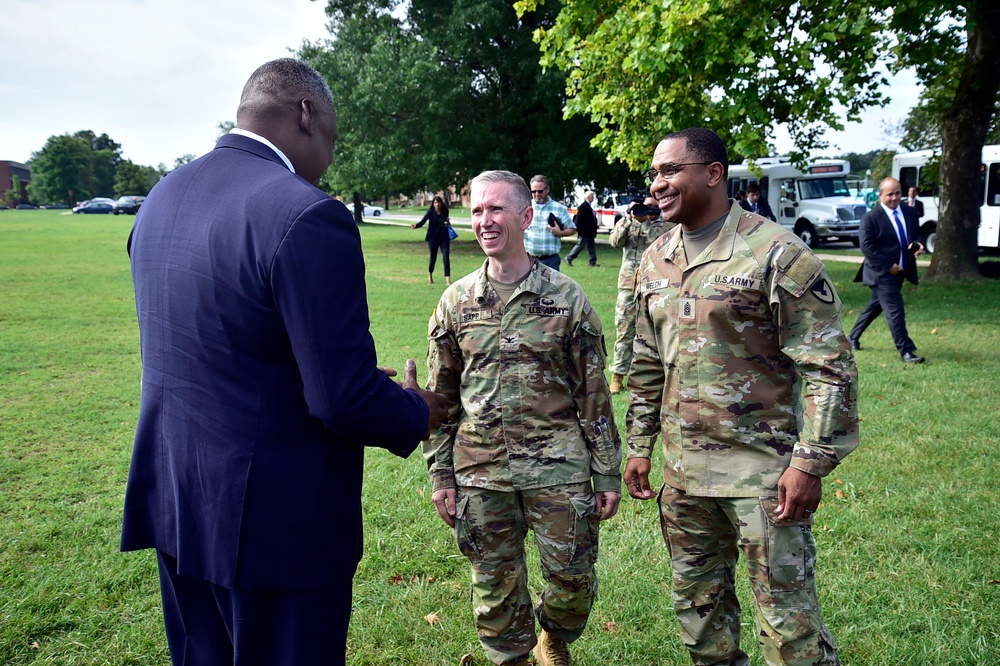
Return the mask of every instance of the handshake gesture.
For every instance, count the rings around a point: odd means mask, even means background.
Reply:
[[[417,382],[416,365],[414,359],[407,359],[404,368],[404,377],[402,382],[397,382],[403,389],[411,389],[418,393],[428,406],[429,412],[429,419],[424,439],[428,438],[431,431],[438,428],[447,416],[448,410],[447,399],[443,395],[420,388]],[[380,367],[379,369],[390,377],[396,376],[397,372],[391,368]]]

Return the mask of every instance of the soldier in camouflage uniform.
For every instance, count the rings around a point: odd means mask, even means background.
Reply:
[[[726,194],[727,151],[712,131],[694,127],[669,136],[658,145],[648,177],[665,218],[681,224],[649,246],[637,273],[637,328],[629,388],[626,485],[635,499],[653,498],[648,479],[653,445],[658,432],[663,440],[665,483],[659,495],[661,526],[673,568],[673,599],[683,640],[696,664],[749,664],[747,654],[740,649],[740,607],[734,591],[735,565],[742,549],[755,599],[758,640],[767,664],[839,664],[835,641],[821,619],[814,581],[815,549],[810,527],[822,495],[822,480],[858,445],[857,370],[840,318],[841,303],[819,258],[784,228],[729,201]]]
[[[610,369],[612,374],[611,393],[616,394],[622,391],[624,378],[628,374],[632,359],[632,347],[635,334],[635,302],[634,297],[635,275],[641,257],[646,248],[657,238],[676,225],[662,220],[654,199],[649,198],[641,204],[634,205],[628,214],[616,222],[609,236],[609,244],[615,248],[621,248],[623,252],[622,263],[619,273],[615,319],[616,337]]]
[[[601,322],[579,285],[566,275],[543,265],[525,251],[522,237],[533,216],[527,185],[517,174],[495,170],[478,175],[471,184],[473,231],[488,258],[480,269],[456,282],[445,291],[430,321],[428,351],[429,385],[452,400],[450,415],[423,446],[433,484],[433,500],[441,518],[454,529],[459,550],[471,560],[473,608],[480,641],[489,660],[497,664],[525,664],[532,647],[542,666],[569,666],[568,644],[582,635],[597,591],[598,521],[614,516],[620,500],[621,444],[603,371],[605,362]],[[533,612],[528,588],[524,543],[528,528],[534,532],[546,585]],[[536,642],[534,617],[544,629]]]

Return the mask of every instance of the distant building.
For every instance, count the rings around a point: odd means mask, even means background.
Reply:
[[[20,196],[20,202],[28,202],[27,186],[30,182],[31,178],[30,168],[23,164],[16,162],[4,160],[0,160],[0,198],[4,197],[7,191],[11,190],[13,186],[13,176],[17,176],[20,180],[21,189]]]

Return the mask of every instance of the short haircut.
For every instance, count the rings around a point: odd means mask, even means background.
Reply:
[[[725,146],[720,137],[713,131],[706,128],[694,127],[677,131],[666,136],[663,140],[678,139],[685,139],[687,149],[700,161],[711,163],[716,162],[721,163],[724,169],[723,179],[728,178],[728,158]]]
[[[483,186],[493,184],[506,184],[510,186],[510,202],[516,206],[519,212],[531,206],[531,195],[528,186],[520,175],[512,172],[501,170],[483,171],[473,179],[470,184]]]
[[[533,183],[538,182],[543,183],[546,188],[550,188],[549,181],[546,176],[538,174],[532,177],[529,182]]]
[[[336,113],[332,94],[328,84],[316,70],[304,62],[293,58],[281,58],[264,64],[255,70],[244,86],[237,115],[246,114],[257,117],[273,117],[287,111],[291,107],[297,108],[302,99],[309,99],[315,103],[325,105],[328,111]]]
[[[761,190],[760,185],[756,182],[752,182],[747,185],[746,192],[748,194],[753,193],[760,194]]]

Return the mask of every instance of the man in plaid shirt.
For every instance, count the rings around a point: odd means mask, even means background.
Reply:
[[[528,253],[538,258],[538,262],[559,271],[561,242],[560,238],[576,234],[576,228],[566,206],[550,198],[550,188],[548,179],[542,175],[535,175],[530,182],[530,186],[534,216],[530,226],[524,233],[524,244]],[[556,218],[550,222],[550,216]]]

